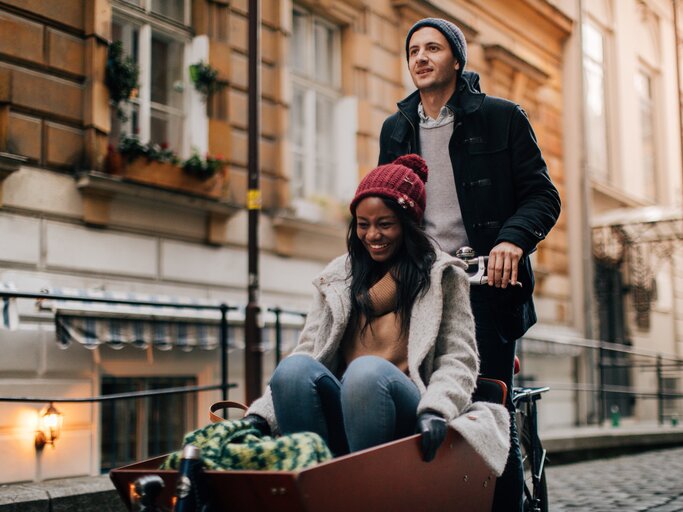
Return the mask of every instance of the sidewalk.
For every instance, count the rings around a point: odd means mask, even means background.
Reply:
[[[553,466],[574,462],[615,456],[617,455],[673,446],[683,446],[683,426],[659,426],[653,423],[635,423],[612,427],[608,425],[601,427],[595,426],[548,430],[541,433],[542,444],[549,454],[549,463]],[[108,476],[93,476],[47,481],[43,482],[0,485],[0,512],[60,512],[73,511],[122,512],[126,510],[118,497]]]
[[[659,448],[664,448],[674,446],[683,446],[683,426],[659,425],[655,423],[623,423],[616,428],[609,425],[579,427],[541,431],[541,442],[548,453],[553,465],[607,457]]]

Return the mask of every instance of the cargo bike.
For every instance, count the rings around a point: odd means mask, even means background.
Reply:
[[[203,471],[203,480],[212,511],[249,512],[314,512],[385,511],[400,512],[457,510],[471,512],[489,512],[492,507],[496,478],[480,456],[456,431],[450,429],[434,460],[428,463],[422,461],[419,434],[343,456],[298,471],[255,471],[251,470]],[[514,388],[512,399],[518,410],[517,418],[523,455],[525,476],[524,512],[544,512],[549,510],[545,474],[546,453],[542,447],[537,430],[537,402],[548,388]],[[132,510],[135,493],[135,482],[142,477],[158,476],[164,484],[156,501],[158,511],[173,511],[178,471],[159,469],[165,455],[112,470],[110,476],[127,509]],[[504,403],[507,390],[503,382],[490,379],[478,379],[479,394],[476,398]],[[473,285],[486,284],[485,256],[462,259],[476,270],[469,279]]]

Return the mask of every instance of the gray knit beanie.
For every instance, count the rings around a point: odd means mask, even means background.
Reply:
[[[449,43],[455,58],[460,63],[459,76],[465,68],[467,57],[467,44],[463,32],[453,23],[443,19],[437,18],[425,18],[415,23],[408,32],[406,39],[406,55],[409,59],[409,45],[412,35],[418,30],[425,27],[433,27],[441,32]]]

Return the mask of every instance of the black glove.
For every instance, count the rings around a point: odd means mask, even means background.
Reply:
[[[416,433],[421,433],[421,445],[423,460],[426,462],[433,460],[439,447],[445,439],[448,428],[445,419],[437,413],[433,412],[424,412],[418,417],[416,427]]]
[[[267,421],[262,417],[258,415],[254,414],[250,414],[246,416],[241,420],[248,423],[252,427],[256,429],[264,436],[271,436],[271,430]]]

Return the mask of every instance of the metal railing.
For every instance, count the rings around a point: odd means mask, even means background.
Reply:
[[[537,339],[530,336],[526,339],[582,349],[581,357],[586,358],[587,350],[596,350],[598,355],[595,366],[590,369],[594,376],[594,382],[579,382],[575,374],[573,383],[561,382],[547,382],[527,377],[534,368],[525,368],[524,337],[518,344],[518,350],[522,364],[523,372],[517,378],[520,385],[549,385],[555,390],[573,391],[577,393],[587,393],[598,403],[597,411],[588,413],[588,418],[577,419],[577,423],[601,423],[610,417],[611,406],[624,402],[614,398],[622,395],[636,399],[657,399],[657,419],[659,424],[664,424],[667,418],[674,421],[683,416],[683,401],[678,406],[677,412],[666,411],[666,400],[679,400],[683,399],[683,358],[674,355],[639,349],[623,344],[577,338],[566,340]],[[275,366],[282,358],[282,330],[279,316],[284,313],[306,317],[305,312],[272,308],[268,310],[275,314]],[[638,377],[632,373],[636,370],[643,372],[650,371],[655,373],[655,388],[629,384]],[[667,390],[664,379],[671,376],[682,377],[678,383],[678,391]],[[622,358],[617,361],[610,361],[609,354],[618,354]],[[630,370],[630,372],[622,372],[621,376],[612,374],[617,370]],[[629,411],[622,406],[622,413]],[[613,382],[622,379],[623,383]]]
[[[53,397],[0,397],[0,402],[36,402],[75,403],[100,402],[114,400],[143,398],[148,396],[194,393],[221,389],[222,400],[228,400],[228,390],[237,386],[228,382],[228,353],[229,327],[227,317],[228,312],[238,310],[238,307],[222,303],[214,305],[122,299],[105,297],[82,296],[51,293],[34,293],[0,290],[0,299],[22,299],[71,301],[89,303],[93,302],[120,305],[163,307],[182,309],[207,310],[219,311],[220,315],[219,339],[220,343],[220,366],[221,380],[220,384],[203,386],[187,386],[162,389],[121,393],[88,397],[67,398]]]
[[[550,385],[553,390],[562,391],[573,391],[577,396],[582,393],[596,405],[592,408],[587,406],[586,418],[577,418],[577,423],[600,424],[609,419],[614,421],[623,416],[631,416],[639,401],[656,400],[656,420],[662,426],[668,418],[675,425],[683,415],[683,359],[677,355],[637,348],[629,345],[602,341],[576,338],[562,341],[529,337],[528,339],[545,343],[580,348],[576,361],[583,365],[588,382],[579,380],[575,373],[573,382],[544,382],[534,377],[530,377],[534,369],[531,364],[525,364],[525,359],[532,355],[525,352],[524,337],[518,346],[522,363],[522,373],[517,377],[522,385]],[[672,388],[666,385],[667,379],[671,379]]]
[[[518,376],[520,385],[550,385],[553,389],[585,393],[598,404],[593,412],[588,406],[588,417],[576,422],[600,423],[607,418],[614,405],[620,406],[625,416],[635,406],[627,401],[644,400],[657,400],[657,420],[662,425],[669,417],[672,421],[683,415],[682,402],[676,402],[676,407],[666,410],[671,402],[683,399],[681,388],[683,384],[683,359],[675,355],[640,349],[627,345],[587,339],[575,338],[560,340],[542,339],[526,336],[519,344],[520,359],[523,363],[523,372]],[[0,397],[0,402],[96,402],[139,398],[156,395],[202,392],[221,389],[223,399],[227,399],[228,389],[237,385],[228,383],[228,350],[229,330],[227,313],[240,308],[223,303],[215,305],[133,300],[98,297],[86,297],[47,293],[28,293],[12,291],[0,291],[0,298],[45,299],[107,303],[123,305],[163,307],[204,310],[219,310],[220,317],[221,384],[202,386],[190,386],[78,398],[42,397]],[[579,356],[586,367],[589,382],[580,382],[575,374],[572,382],[543,382],[529,377],[534,367],[526,367],[525,338],[550,344],[581,348]],[[306,318],[306,312],[273,307],[266,309],[275,316],[273,327],[275,335],[274,353],[276,366],[283,357],[283,314]],[[654,386],[643,385],[640,381],[647,372],[653,372]],[[669,377],[676,385],[675,389],[669,389],[666,384]],[[598,357],[591,357],[590,351],[595,351]]]

